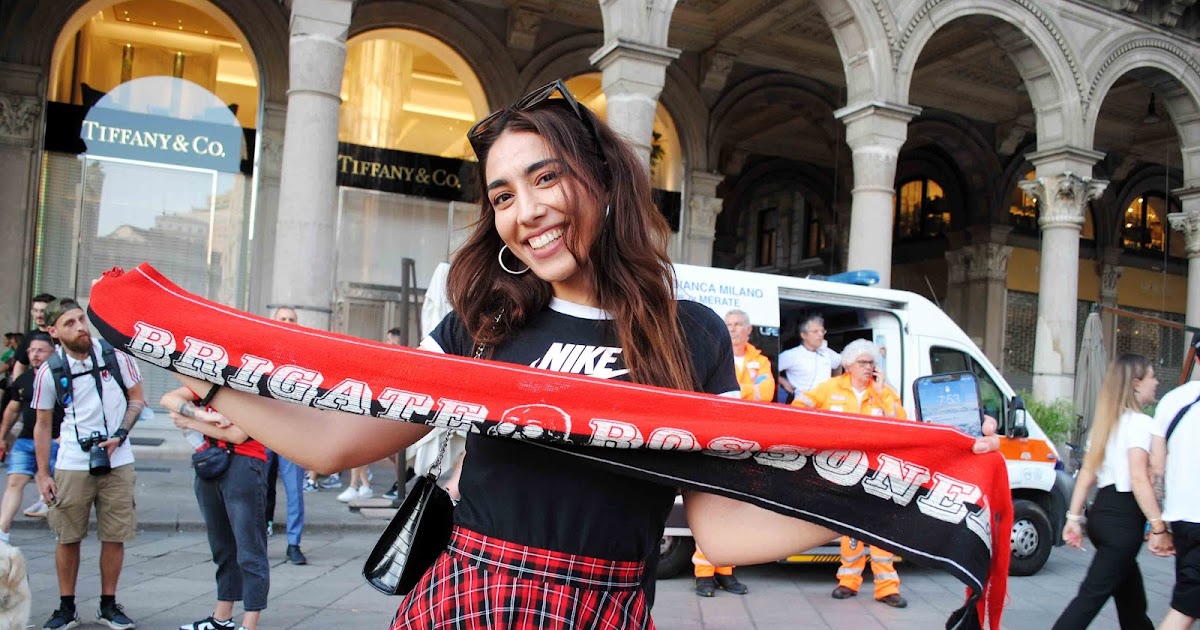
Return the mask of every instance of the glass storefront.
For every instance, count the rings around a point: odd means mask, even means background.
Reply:
[[[205,4],[137,0],[113,4],[88,16],[77,31],[60,34],[46,104],[47,128],[37,216],[33,292],[76,297],[86,308],[92,280],[111,267],[130,268],[147,261],[184,288],[220,303],[245,309],[252,226],[254,129],[259,111],[258,80],[252,63],[226,17]],[[153,402],[176,383],[166,371],[145,369],[146,399]]]

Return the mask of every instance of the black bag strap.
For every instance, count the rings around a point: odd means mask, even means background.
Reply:
[[[1176,414],[1169,425],[1165,434],[1165,439],[1169,442],[1172,435],[1181,420],[1193,406],[1200,402],[1200,395],[1197,399],[1180,409]]]

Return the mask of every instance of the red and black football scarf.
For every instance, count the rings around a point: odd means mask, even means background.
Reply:
[[[972,439],[950,428],[798,408],[545,371],[517,365],[435,354],[277,322],[228,308],[183,291],[145,263],[127,274],[114,269],[92,288],[89,317],[108,342],[153,365],[243,391],[315,407],[391,419],[529,439],[634,476],[727,496],[814,523],[901,554],[908,560],[945,569],[967,585],[967,602],[947,621],[947,628],[999,628],[1006,588],[1012,509],[1005,463],[1000,454],[972,455]]]

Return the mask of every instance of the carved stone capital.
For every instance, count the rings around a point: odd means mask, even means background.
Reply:
[[[1189,259],[1200,257],[1200,212],[1190,212],[1168,213],[1168,218],[1171,228],[1184,233],[1186,254]]]
[[[967,254],[967,263],[966,276],[969,281],[990,281],[994,280],[1002,281],[1007,279],[1007,266],[1013,247],[994,243],[984,243],[964,248]]]
[[[723,199],[704,195],[693,194],[689,200],[688,209],[689,209],[688,238],[705,238],[712,239],[715,235],[715,228],[716,220],[723,207]]]
[[[542,19],[542,12],[528,7],[514,7],[509,11],[508,20],[508,26],[507,43],[510,48],[520,51],[529,52],[533,50]]]
[[[10,94],[0,94],[0,144],[29,147],[33,145],[37,124],[40,119],[42,108],[41,100],[33,96]]]
[[[948,284],[951,288],[960,285],[966,281],[967,261],[967,252],[962,249],[945,252],[945,258],[947,262]]]
[[[1084,214],[1087,203],[1101,195],[1109,182],[1088,177],[1080,177],[1069,171],[1059,175],[1039,177],[1032,180],[1026,180],[1019,183],[1023,190],[1039,202],[1039,225],[1043,230],[1061,227],[1066,227],[1080,230],[1084,224]]]
[[[707,91],[719,93],[724,89],[736,57],[733,53],[719,50],[710,50],[702,56],[702,74],[701,89]]]

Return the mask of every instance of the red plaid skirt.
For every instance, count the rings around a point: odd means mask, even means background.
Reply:
[[[644,563],[612,561],[563,553],[516,544],[456,527],[448,548],[400,605],[392,630],[454,629],[459,630],[511,629],[570,630],[654,630],[641,586]]]

